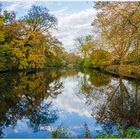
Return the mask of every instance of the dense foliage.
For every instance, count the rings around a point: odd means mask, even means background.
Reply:
[[[0,13],[0,71],[11,70],[27,70],[44,68],[46,66],[64,66],[70,62],[72,58],[66,55],[70,55],[62,48],[62,43],[56,38],[51,34],[50,30],[56,28],[57,20],[54,16],[49,13],[49,10],[43,7],[37,6],[32,6],[31,8],[25,16],[21,18],[16,19],[16,15],[14,12],[10,12],[6,11]]]

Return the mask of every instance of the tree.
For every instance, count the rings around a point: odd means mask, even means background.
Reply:
[[[95,41],[96,42],[91,35],[88,35],[84,37],[80,37],[75,40],[78,47],[80,51],[81,51],[84,58],[88,57],[91,52],[92,52],[95,47],[95,43],[96,45]]]
[[[0,72],[2,70],[6,70],[11,66],[9,64],[11,63],[10,52],[6,47],[3,46],[5,45],[3,45],[5,41],[5,35],[6,37],[4,27],[4,21],[2,16],[0,16]]]
[[[34,31],[40,31],[44,32],[48,31],[48,30],[56,25],[57,20],[54,16],[50,14],[48,9],[43,7],[33,5],[26,16],[24,16],[23,20],[29,25],[31,30]]]
[[[5,65],[5,61],[8,62],[5,57],[8,54],[10,58],[10,65],[9,70],[18,69],[23,69],[27,70],[34,69],[43,68],[45,63],[46,63],[46,53],[52,51],[53,47],[57,48],[58,46],[58,51],[61,44],[55,37],[53,37],[49,31],[49,29],[53,28],[56,24],[56,18],[48,12],[48,9],[38,6],[32,6],[32,7],[24,17],[24,18],[18,20],[15,18],[16,16],[14,12],[10,12],[4,11],[3,15],[0,19],[0,28],[1,26],[0,33],[0,44],[2,44],[2,48],[0,51],[1,55],[1,59],[0,61],[2,66],[1,67],[3,70],[3,65]],[[4,50],[4,53],[1,52]]]
[[[97,22],[98,24],[98,25],[101,30],[101,35],[105,37],[107,41],[105,42],[109,45],[110,49],[110,50],[115,51],[117,57],[120,59],[122,65],[125,60],[128,53],[134,48],[139,46],[139,38],[140,34],[139,32],[140,26],[139,26],[140,21],[138,17],[140,16],[140,2],[97,2],[95,8],[96,6],[97,12],[98,10],[97,18],[92,25],[96,25]]]

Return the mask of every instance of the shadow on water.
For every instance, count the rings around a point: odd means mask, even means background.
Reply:
[[[70,88],[66,86],[65,82],[69,82],[69,77],[76,77],[76,79],[72,79],[71,83],[78,82],[78,86],[76,88],[80,91],[76,95],[81,97],[80,99],[82,103],[84,101],[84,106],[89,107],[90,112],[91,116],[102,128],[105,133],[116,133],[115,128],[117,130],[121,128],[126,129],[132,127],[140,128],[140,83],[133,81],[125,80],[120,77],[118,78],[110,76],[95,70],[86,69],[81,72],[78,72],[73,69],[63,70],[49,69],[47,70],[29,74],[21,72],[13,74],[9,73],[0,74],[0,105],[1,103],[0,112],[0,136],[5,138],[5,128],[13,128],[17,125],[18,121],[23,119],[28,120],[28,126],[35,132],[39,130],[43,127],[47,127],[56,122],[59,121],[59,114],[57,109],[55,108],[52,109],[53,100],[57,100],[58,96],[64,94],[70,94],[65,92],[64,88]],[[57,131],[52,134],[55,136],[57,135]],[[70,120],[70,115],[66,117]],[[86,120],[83,120],[83,124],[86,122]],[[85,127],[88,131],[88,128],[85,124]],[[80,131],[77,136],[83,132]],[[54,99],[49,101],[49,98]],[[78,119],[82,116],[78,116],[80,117],[74,119]],[[73,100],[72,98],[68,100]],[[74,90],[75,93],[77,90]]]

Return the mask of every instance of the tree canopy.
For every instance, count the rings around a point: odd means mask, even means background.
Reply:
[[[65,53],[64,49],[62,48],[62,44],[57,38],[52,35],[50,31],[52,28],[56,28],[57,22],[57,20],[55,16],[50,14],[49,10],[47,8],[33,5],[25,16],[22,17],[17,19],[16,16],[15,12],[9,12],[5,10],[0,16],[0,67],[0,71],[6,70],[25,69],[25,70],[30,69],[37,69],[42,68],[46,65],[51,61],[53,61],[52,65],[56,65],[57,62],[59,65],[64,64],[62,57]]]

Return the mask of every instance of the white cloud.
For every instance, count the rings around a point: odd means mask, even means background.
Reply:
[[[15,11],[15,8],[16,10],[19,5],[19,3],[15,3],[11,4],[11,5],[6,7],[5,9],[9,11]]]
[[[65,15],[65,13],[68,9],[68,7],[63,7],[63,9],[56,10],[54,11],[50,11],[50,13],[55,15],[56,16],[62,16],[64,13]]]
[[[62,10],[59,15],[56,15],[58,19],[58,31],[54,31],[54,35],[62,42],[64,46],[67,50],[71,50],[75,48],[74,45],[74,39],[75,39],[80,36],[83,36],[89,34],[92,30],[91,23],[95,17],[96,15],[96,10],[94,9],[89,9],[83,10],[77,13],[67,14],[65,9],[64,11]]]
[[[9,11],[14,11],[18,12],[18,10],[22,10],[29,9],[34,3],[35,5],[35,1],[27,1],[29,2],[25,1],[17,1],[15,2],[10,2],[9,1],[10,5],[5,7],[4,9],[8,10]],[[24,11],[23,10],[23,12],[24,12]]]

